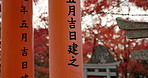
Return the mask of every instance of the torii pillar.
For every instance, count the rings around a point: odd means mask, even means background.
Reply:
[[[32,21],[32,0],[3,0],[2,3],[2,78],[34,78],[34,66],[33,48],[33,44]]]
[[[83,78],[83,66],[82,45],[81,27],[80,4],[80,0],[49,0],[49,60],[50,78]]]

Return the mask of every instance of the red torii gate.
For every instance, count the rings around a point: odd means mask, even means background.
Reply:
[[[49,25],[50,47],[50,78],[70,78],[68,77],[75,78],[83,78],[83,65],[82,56],[81,35],[81,27],[80,6],[80,1],[78,0],[49,0],[49,18],[50,18],[49,22],[50,26]],[[3,11],[2,18],[2,78],[34,78],[34,64],[33,53],[32,24],[32,0],[4,0],[2,3],[2,13]]]

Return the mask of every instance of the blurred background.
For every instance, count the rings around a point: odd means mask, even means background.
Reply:
[[[122,61],[118,68],[119,72],[119,74],[118,72],[120,78],[140,78],[136,76],[140,74],[144,75],[144,77],[148,78],[147,73],[148,75],[148,59],[146,60],[131,60],[131,51],[148,49],[148,40],[147,38],[137,39],[128,39],[124,30],[119,29],[116,20],[117,17],[121,17],[127,20],[131,20],[141,22],[148,22],[148,0],[81,0],[81,16],[82,34],[83,54],[83,60],[84,64],[87,64],[90,60],[93,53],[96,48],[97,45],[101,45],[107,48],[107,49],[112,56],[115,61],[123,60]],[[34,37],[34,51],[35,57],[34,55],[35,61],[35,78],[49,78],[49,49],[50,45],[48,45],[48,38],[49,40],[48,33],[48,0],[33,0],[33,17]],[[0,18],[1,16],[1,10],[0,12]],[[0,4],[2,3],[1,0],[0,0]],[[1,18],[0,21],[1,23]]]

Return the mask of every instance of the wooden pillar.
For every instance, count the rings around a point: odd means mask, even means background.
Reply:
[[[50,78],[83,78],[83,62],[82,58],[81,33],[81,29],[80,4],[80,0],[49,0],[49,46],[50,70]]]
[[[33,36],[32,29],[32,0],[3,0],[2,3],[2,78],[34,78],[34,60],[33,53],[33,41],[32,34]]]

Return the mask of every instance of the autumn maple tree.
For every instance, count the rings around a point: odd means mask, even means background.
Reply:
[[[44,2],[45,3],[46,0],[33,0],[33,6],[35,10],[33,14],[35,14],[32,16],[36,19],[33,20],[34,32],[34,58],[35,66],[34,64],[35,68],[35,78],[49,78],[49,47],[48,43],[49,45],[48,29],[48,20],[47,11],[44,10],[45,8],[46,7],[42,6]]]
[[[129,6],[132,6],[136,8],[141,8],[141,11],[147,11],[148,7],[147,2],[148,4],[148,1],[146,0],[104,0],[85,0],[82,9],[82,26],[84,23],[86,27],[87,26],[84,30],[83,28],[82,36],[84,41],[83,46],[84,63],[87,63],[89,60],[91,55],[95,48],[95,47],[97,44],[106,46],[116,61],[121,60],[122,60],[122,62],[119,67],[119,72],[121,77],[124,78],[137,78],[139,74],[146,75],[147,78],[148,70],[147,61],[145,60],[131,60],[131,51],[146,49],[148,49],[148,43],[147,39],[137,39],[139,40],[134,39],[132,40],[127,38],[124,30],[120,30],[117,24],[115,19],[118,17],[123,17],[128,20],[129,19],[131,19],[130,15],[134,16],[134,14],[130,14],[131,10],[131,7]],[[91,25],[89,24],[85,24],[87,20],[83,20],[85,17],[89,17],[87,16],[91,16],[92,19],[91,19],[93,23]],[[140,18],[141,14],[137,14]],[[123,7],[125,8],[127,9],[123,9]],[[126,12],[126,13],[124,12],[125,10]]]
[[[35,40],[34,44],[35,58],[35,74],[36,78],[48,78],[49,74],[48,75],[49,69],[49,54],[48,56],[49,52],[48,54],[49,50],[47,49],[49,49],[48,42],[48,37],[47,39],[48,35],[48,29],[40,28],[38,29],[34,29],[34,40]]]

